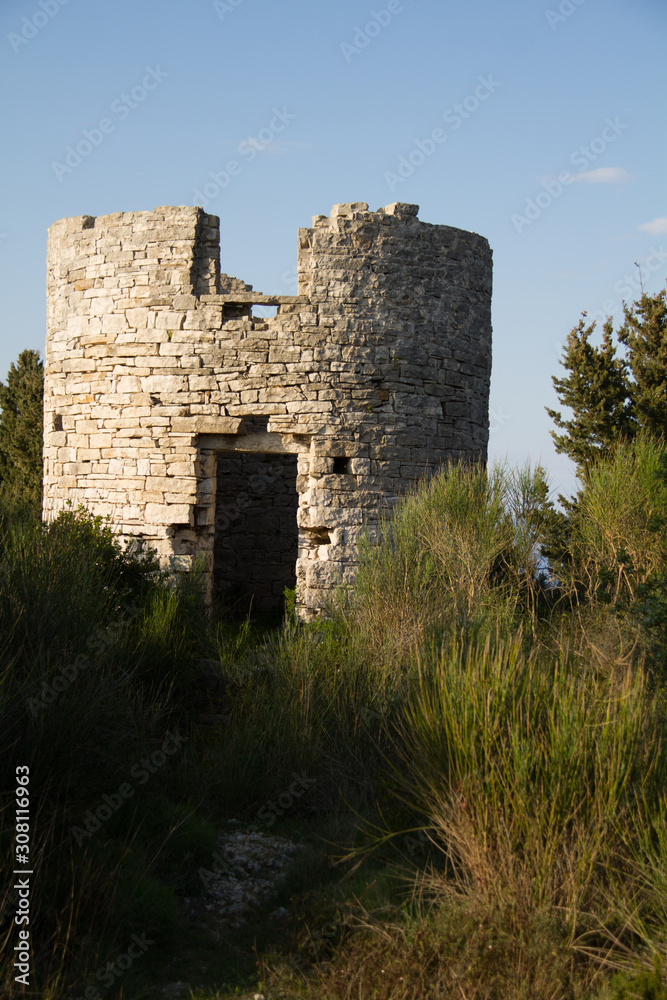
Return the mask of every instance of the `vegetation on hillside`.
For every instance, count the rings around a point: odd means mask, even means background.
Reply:
[[[632,398],[623,396],[624,363],[616,361],[609,338],[590,364],[609,391],[608,406],[569,429],[580,467],[579,492],[563,509],[554,507],[544,469],[450,465],[415,487],[363,545],[355,585],[340,590],[321,620],[305,626],[288,613],[281,628],[230,625],[216,608],[207,609],[198,573],[175,581],[160,572],[150,551],[122,549],[107,522],[70,508],[46,525],[38,516],[38,466],[13,465],[0,484],[0,845],[9,859],[15,852],[16,767],[29,768],[32,891],[30,917],[33,976],[25,991],[15,982],[16,892],[8,880],[0,892],[0,993],[59,999],[153,998],[177,978],[190,982],[195,1000],[262,994],[267,1000],[470,997],[521,1000],[667,1000],[667,450],[660,435],[660,406],[627,312],[625,342],[633,353]],[[251,924],[214,937],[190,916],[193,903],[205,912],[204,874],[214,868],[219,834],[231,821],[243,830],[289,834],[305,845],[288,881],[267,905],[256,903]],[[0,450],[21,439],[19,412],[38,412],[33,404],[0,422]],[[665,330],[660,296],[642,305],[644,328]],[[29,357],[22,364],[34,404],[40,364]],[[148,942],[138,959],[119,964],[133,941]],[[285,797],[297,774],[304,794]]]
[[[286,828],[311,844],[311,860],[279,898],[290,914],[279,930],[266,922],[252,929],[257,947],[233,939],[206,953],[211,980],[262,991],[266,997],[421,996],[554,997],[662,997],[662,966],[667,957],[664,649],[667,491],[660,443],[641,437],[590,468],[563,541],[562,579],[548,578],[535,550],[551,512],[543,471],[450,467],[407,496],[364,550],[358,579],[321,621],[307,627],[290,619],[274,632],[235,631],[206,613],[196,577],[174,589],[146,554],[121,552],[108,526],[82,512],[66,512],[48,527],[15,512],[2,521],[0,599],[3,802],[0,839],[8,856],[12,852],[14,766],[30,766],[34,865],[47,892],[35,893],[33,944],[37,986],[45,996],[151,996],[165,977],[165,957],[194,942],[183,929],[183,900],[202,893],[198,869],[210,866],[219,830],[230,817],[259,830],[263,807],[303,774],[309,788],[272,830]],[[98,973],[142,933],[154,943],[150,954],[108,989],[100,989]],[[197,680],[201,661],[215,664],[225,696],[223,720],[212,722]],[[3,945],[14,939],[10,888],[4,899]],[[137,765],[156,753],[162,763],[139,788]],[[124,800],[118,790],[126,783],[138,793]],[[4,987],[9,989],[14,971],[6,965]]]

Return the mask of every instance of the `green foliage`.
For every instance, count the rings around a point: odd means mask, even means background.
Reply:
[[[379,543],[364,542],[352,600],[350,626],[368,635],[371,647],[392,657],[408,653],[437,633],[508,628],[511,632],[519,622],[532,622],[544,594],[538,570],[538,548],[548,489],[543,469],[512,471],[496,466],[491,471],[453,464],[433,476],[397,505],[390,520],[381,525]]]
[[[541,550],[549,559],[554,577],[554,593],[557,615],[552,615],[551,629],[563,628],[569,642],[595,656],[600,664],[631,660],[655,675],[667,676],[667,463],[664,442],[641,430],[633,440],[619,440],[607,450],[606,458],[594,460],[581,475],[579,493],[565,504],[565,511],[546,510],[544,521],[545,540]]]
[[[569,334],[561,363],[569,374],[564,378],[551,377],[561,403],[572,410],[572,419],[566,421],[560,412],[547,408],[547,412],[554,422],[565,433],[552,432],[557,452],[566,454],[577,463],[578,468],[583,469],[594,459],[600,457],[611,444],[621,436],[631,436],[635,427],[625,361],[617,358],[612,338],[613,329],[611,319],[604,324],[602,346],[596,347],[589,342],[596,326],[595,322],[587,326],[583,318]]]
[[[632,438],[639,429],[658,437],[667,433],[667,288],[654,296],[644,295],[630,306],[624,305],[624,321],[617,333],[617,339],[626,349],[626,357],[618,359],[613,339],[613,326],[611,318],[604,324],[602,344],[596,347],[589,342],[596,328],[595,322],[586,326],[584,317],[568,336],[561,362],[567,373],[565,378],[551,378],[560,401],[572,411],[571,420],[564,419],[561,412],[547,408],[547,412],[562,433],[552,432],[557,452],[566,454],[576,462],[580,473],[584,472],[593,460],[599,459],[620,438]]]
[[[4,492],[26,501],[37,510],[41,509],[42,487],[43,399],[43,364],[37,351],[25,350],[20,353],[17,364],[12,362],[5,385],[0,381],[0,486]]]
[[[630,307],[624,306],[624,322],[618,333],[618,339],[627,348],[629,373],[633,376],[629,388],[635,418],[639,427],[656,436],[667,435],[667,288],[654,296],[644,295]]]
[[[0,846],[8,856],[12,845],[14,769],[17,762],[29,766],[31,779],[31,858],[49,892],[34,899],[35,988],[56,983],[61,973],[84,977],[124,949],[130,929],[153,934],[164,941],[174,930],[177,912],[174,884],[205,855],[215,839],[205,821],[194,816],[193,798],[204,798],[188,771],[187,706],[174,698],[175,675],[186,674],[190,658],[200,654],[197,631],[200,625],[191,585],[173,588],[161,575],[151,554],[122,549],[107,523],[82,511],[64,511],[47,526],[32,512],[4,502],[0,504],[0,729],[4,751],[0,755],[0,782],[4,805],[0,813]],[[154,772],[142,771],[142,760],[163,748],[168,732],[184,736]],[[105,794],[117,803],[96,831],[85,831],[86,818],[103,804]],[[0,922],[0,940],[4,946],[13,936],[14,925]],[[3,965],[0,993],[12,981],[13,969]],[[135,793],[125,801],[119,794],[119,786],[129,783]],[[154,658],[163,655],[157,684]],[[9,897],[0,895],[0,903],[11,909]]]
[[[520,633],[509,641],[465,640],[422,651],[418,677],[408,693],[407,708],[392,737],[399,751],[393,770],[393,789],[427,832],[433,848],[415,885],[414,908],[385,907],[377,916],[362,911],[327,966],[288,989],[285,974],[275,976],[286,997],[334,998],[345,994],[380,997],[471,995],[547,1000],[551,997],[662,1000],[666,984],[653,955],[664,954],[666,834],[664,789],[667,776],[664,708],[661,697],[650,693],[641,674],[626,668],[606,677],[566,649],[555,655],[535,647],[527,653]],[[381,822],[367,825],[377,845],[405,840],[404,829],[389,825],[386,811]],[[605,969],[628,969],[605,982]]]
[[[296,588],[292,588],[284,587],[284,597],[285,617],[289,620],[293,620],[296,613]]]
[[[153,556],[136,549],[122,548],[108,523],[82,509],[63,511],[47,526],[28,510],[23,517],[16,516],[12,506],[0,503],[0,555],[2,570],[0,581],[0,631],[15,654],[25,649],[31,655],[41,652],[53,659],[89,650],[88,641],[94,642],[96,631],[100,632],[98,646],[105,647],[104,635],[112,633],[117,621],[137,602],[141,603],[152,588],[157,565]]]
[[[667,986],[664,982],[659,959],[655,960],[653,971],[643,970],[619,973],[613,977],[603,993],[603,1000],[667,1000]]]
[[[354,886],[371,911],[339,924],[324,900],[312,914],[317,926],[293,932],[301,965],[277,962],[262,975],[289,997],[468,995],[527,998],[660,997],[667,931],[667,716],[660,674],[648,680],[641,666],[665,648],[667,476],[662,444],[642,433],[590,464],[579,495],[564,515],[554,511],[543,471],[447,467],[403,499],[362,549],[360,574],[320,620],[304,625],[289,613],[282,629],[269,631],[207,617],[199,574],[175,584],[163,578],[150,556],[122,551],[105,521],[68,510],[48,526],[10,506],[0,507],[0,674],[1,788],[11,792],[15,760],[26,761],[33,777],[36,870],[50,893],[36,896],[36,988],[51,984],[53,997],[70,994],[58,984],[58,967],[81,993],[93,971],[122,951],[129,934],[147,932],[158,941],[146,964],[176,978],[159,954],[181,946],[179,896],[200,892],[197,868],[210,866],[222,820],[232,817],[264,832],[297,831],[320,837],[339,855],[375,856],[359,865]],[[178,728],[188,739],[90,838],[78,845],[71,834],[90,810],[132,777],[132,768]],[[546,531],[558,536],[561,558],[558,585],[545,583],[540,557]],[[313,878],[336,879],[324,860],[301,866],[288,891],[301,892]],[[385,866],[389,859],[406,864],[416,895],[405,902]],[[11,850],[13,812],[0,811],[0,849]],[[320,887],[336,912],[342,887]],[[205,704],[195,699],[201,669],[206,672]],[[290,935],[271,921],[272,942]],[[605,982],[605,964],[625,973]],[[85,653],[86,667],[65,673]],[[0,924],[3,946],[14,931]],[[362,888],[370,865],[377,874]]]
[[[619,441],[608,450],[607,460],[597,461],[590,466],[570,511],[568,550],[571,570],[567,582],[589,601],[596,600],[627,608],[638,597],[638,588],[665,571],[667,567],[667,541],[657,530],[667,520],[667,481],[664,476],[664,445],[642,432],[632,442]]]
[[[423,811],[455,874],[442,892],[484,894],[499,900],[510,894],[520,906],[561,908],[574,915],[591,912],[596,903],[599,879],[607,871],[623,871],[627,843],[615,832],[633,825],[643,826],[662,813],[662,796],[667,774],[667,747],[663,747],[664,725],[659,702],[647,695],[642,675],[628,669],[610,681],[584,669],[565,652],[557,659],[534,650],[526,656],[519,641],[496,644],[487,639],[486,644],[462,644],[432,653],[422,659],[419,683],[403,724],[405,793]]]

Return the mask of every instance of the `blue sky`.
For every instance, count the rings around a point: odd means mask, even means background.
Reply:
[[[266,292],[295,293],[296,230],[338,202],[367,201],[372,209],[397,201],[419,203],[422,220],[469,229],[487,236],[494,252],[494,333],[490,457],[544,463],[556,490],[573,489],[572,466],[553,451],[544,405],[556,405],[550,376],[561,373],[561,345],[584,309],[592,316],[622,315],[622,300],[632,301],[640,294],[639,273],[648,292],[663,288],[667,279],[667,131],[665,127],[667,10],[663,0],[475,0],[448,2],[440,0],[309,0],[3,0],[0,10],[0,91],[4,125],[0,180],[5,193],[0,211],[0,379],[24,347],[43,349],[45,322],[45,257],[47,228],[60,217],[202,203],[221,218],[222,268]]]

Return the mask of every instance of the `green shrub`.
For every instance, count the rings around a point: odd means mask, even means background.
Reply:
[[[108,524],[81,509],[61,512],[52,523],[45,525],[30,517],[0,517],[0,634],[6,637],[8,651],[26,655],[28,659],[41,652],[51,660],[86,651],[96,631],[108,632],[120,617],[142,602],[151,589],[157,565],[149,553],[141,554],[122,548]]]
[[[605,460],[592,464],[576,498],[569,520],[568,562],[572,568],[565,582],[584,599],[626,606],[637,598],[639,587],[667,568],[667,535],[660,531],[667,522],[667,480],[664,474],[664,443],[641,433],[633,442],[617,442]]]
[[[519,622],[533,623],[544,594],[539,569],[539,545],[543,505],[548,489],[542,469],[511,472],[496,465],[491,471],[459,464],[441,470],[398,504],[390,520],[381,524],[379,544],[362,543],[360,566],[351,598],[351,627],[368,635],[370,648],[402,657],[438,635],[506,629],[511,633]]]
[[[173,588],[159,571],[151,554],[122,549],[108,524],[82,510],[64,512],[46,526],[27,513],[6,504],[0,511],[0,725],[3,744],[0,771],[4,805],[0,813],[0,847],[12,851],[14,768],[19,763],[30,768],[32,862],[47,893],[34,893],[34,943],[36,989],[56,989],[63,977],[79,979],[119,952],[131,928],[163,938],[173,932],[176,919],[175,887],[211,845],[211,833],[203,817],[196,818],[192,800],[205,798],[188,773],[189,740],[143,778],[143,760],[163,747],[166,734],[188,724],[185,706],[174,700],[175,677],[198,654],[203,613],[196,600],[196,580]],[[0,989],[12,981],[11,957],[0,972]],[[3,945],[12,938],[13,923],[3,923],[0,932]],[[98,824],[89,816],[103,806],[110,815]],[[123,801],[118,787],[129,784],[134,795]],[[12,912],[11,890],[5,890],[5,911]]]

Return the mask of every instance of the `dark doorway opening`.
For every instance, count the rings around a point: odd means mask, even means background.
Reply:
[[[244,452],[218,452],[214,560],[214,592],[234,616],[243,617],[251,611],[252,615],[270,615],[282,612],[284,605],[284,589],[296,586],[296,563],[298,551],[298,529],[297,525],[298,495],[296,488],[297,458],[295,454]]]

